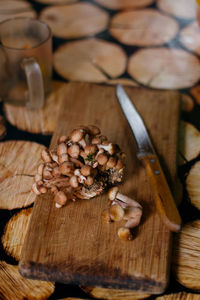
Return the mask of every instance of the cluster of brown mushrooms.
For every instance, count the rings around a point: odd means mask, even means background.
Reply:
[[[94,197],[104,192],[106,188],[114,185],[122,181],[124,170],[124,153],[120,150],[119,146],[108,141],[107,137],[101,134],[100,129],[92,124],[87,126],[81,126],[73,130],[69,136],[61,136],[58,140],[58,144],[55,149],[51,150],[46,149],[42,151],[41,158],[42,156],[43,163],[39,165],[37,172],[34,178],[34,183],[32,187],[33,192],[37,194],[45,193],[49,190],[54,194],[54,198],[57,208],[65,205],[68,199],[74,200],[78,198],[87,199]]]
[[[101,134],[100,129],[92,124],[87,126],[80,126],[74,129],[69,136],[61,136],[58,140],[57,145],[53,150],[44,149],[41,154],[43,162],[38,166],[37,173],[34,177],[34,182],[32,188],[33,192],[38,195],[46,193],[49,191],[53,194],[56,207],[59,208],[65,205],[68,200],[85,199],[89,199],[101,194],[106,190],[116,185],[122,181],[124,173],[124,162],[125,154],[120,150],[119,146],[108,141],[107,137]],[[128,220],[124,228],[120,228],[119,236],[125,239],[131,239],[130,229],[135,221],[133,221],[133,215],[141,212],[141,205],[135,207],[135,202],[126,197],[130,201],[118,200],[117,196],[113,199],[109,197],[112,203],[109,209],[109,221],[117,221],[117,213],[123,218]],[[109,196],[114,193],[109,192]]]

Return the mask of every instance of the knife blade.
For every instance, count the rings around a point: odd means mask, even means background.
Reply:
[[[177,208],[173,197],[166,179],[160,164],[158,156],[155,151],[142,117],[140,115],[122,86],[119,83],[116,88],[116,93],[118,101],[125,116],[128,122],[137,145],[138,150],[137,155],[138,159],[141,160],[145,168],[151,184],[153,192],[154,192],[156,208],[162,220],[165,224],[171,231],[178,232],[181,227],[181,218]]]

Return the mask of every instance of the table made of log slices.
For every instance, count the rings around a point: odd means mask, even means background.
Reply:
[[[55,146],[58,137],[69,132],[79,124],[95,124],[101,128],[103,134],[107,135],[111,141],[118,143],[127,154],[127,173],[121,191],[141,202],[144,208],[144,215],[142,224],[135,234],[134,241],[125,243],[118,238],[116,233],[119,225],[114,224],[110,225],[104,223],[100,214],[107,206],[106,195],[89,200],[72,202],[62,209],[56,209],[52,200],[52,196],[48,194],[38,198],[35,204],[21,256],[20,267],[20,273],[27,277],[66,282],[71,282],[82,285],[98,285],[108,287],[131,289],[154,293],[161,293],[165,289],[168,282],[170,260],[171,234],[161,220],[155,209],[153,194],[144,170],[138,161],[135,154],[135,144],[127,123],[117,103],[114,87],[109,87],[83,83],[70,83],[65,92],[65,97],[57,126],[51,144],[51,148]],[[170,92],[159,92],[128,88],[128,93],[132,96],[150,131],[156,148],[172,182],[174,182],[176,169],[176,151],[180,94]],[[167,125],[170,117],[172,130],[169,131]],[[149,100],[152,105],[147,105]]]

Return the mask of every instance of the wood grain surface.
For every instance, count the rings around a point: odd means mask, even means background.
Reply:
[[[68,83],[65,92],[65,96],[55,132],[51,144],[51,148],[55,146],[59,136],[70,133],[73,128],[80,124],[95,124],[100,127],[102,132],[114,143],[118,143],[121,148],[127,155],[127,165],[124,183],[120,187],[120,192],[134,198],[142,204],[144,212],[142,223],[134,233],[134,240],[127,242],[121,241],[116,234],[120,223],[105,224],[100,214],[107,206],[107,196],[103,195],[90,200],[82,200],[71,202],[61,209],[56,209],[52,197],[48,194],[37,198],[33,211],[23,249],[19,268],[22,275],[26,277],[84,285],[129,289],[155,294],[163,292],[167,285],[169,275],[171,251],[171,233],[164,225],[156,211],[153,195],[144,169],[136,157],[136,148],[131,132],[118,104],[115,94],[115,87],[82,83]],[[145,121],[165,172],[170,183],[174,182],[176,170],[176,160],[177,138],[180,94],[171,91],[161,92],[128,87],[126,91],[131,97]],[[170,129],[168,123],[170,119]]]

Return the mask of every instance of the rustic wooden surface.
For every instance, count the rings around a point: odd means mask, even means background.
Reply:
[[[133,289],[154,293],[160,293],[165,289],[168,281],[170,262],[171,234],[161,221],[155,210],[154,201],[149,183],[143,168],[136,158],[135,144],[126,121],[117,103],[114,87],[109,87],[80,83],[70,83],[65,92],[66,97],[63,103],[63,108],[60,113],[59,120],[51,144],[51,148],[55,145],[59,136],[69,133],[74,127],[80,124],[95,124],[101,128],[103,134],[107,135],[111,141],[118,144],[127,154],[127,171],[124,184],[120,188],[121,192],[137,199],[144,206],[144,214],[142,224],[134,234],[134,241],[126,243],[118,239],[116,232],[119,225],[114,224],[110,225],[104,223],[100,214],[107,205],[106,195],[89,200],[78,201],[74,203],[70,203],[62,209],[56,209],[51,196],[47,195],[38,198],[34,206],[33,212],[22,253],[20,264],[20,272],[27,277],[76,283],[84,285],[97,285],[109,287]],[[172,92],[159,92],[127,88],[127,92],[134,98],[136,106],[141,113],[150,131],[155,146],[159,153],[161,161],[168,176],[172,183],[175,179],[176,165],[176,150],[180,96]],[[170,117],[172,129],[169,133],[167,124]],[[147,105],[147,98],[152,105]]]
[[[18,208],[26,207],[32,204],[36,197],[31,191],[31,186],[38,164],[40,160],[40,154],[44,146],[40,144],[34,142],[24,141],[17,141],[13,140],[0,143],[0,183],[0,209],[8,209],[10,210]]]

